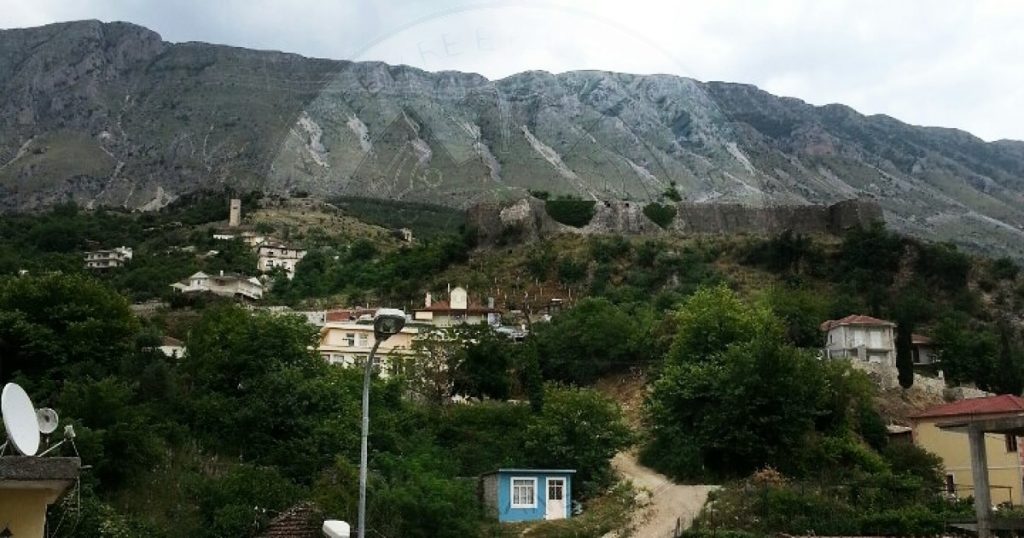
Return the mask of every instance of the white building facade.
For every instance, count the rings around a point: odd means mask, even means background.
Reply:
[[[128,247],[123,246],[112,249],[92,251],[86,252],[84,258],[87,269],[101,270],[122,267],[127,263],[132,260],[133,254],[133,250]]]
[[[258,270],[264,273],[269,272],[277,268],[283,269],[290,280],[294,277],[296,267],[298,262],[306,255],[307,251],[298,248],[290,247],[282,243],[274,242],[267,242],[257,246],[258,266]]]
[[[170,285],[177,291],[186,294],[208,292],[222,296],[258,300],[262,298],[263,292],[263,285],[258,279],[230,273],[226,274],[222,271],[217,275],[208,275],[202,272],[197,272],[186,279]]]
[[[823,323],[820,328],[826,334],[825,345],[823,352],[826,358],[846,358],[887,365],[895,367],[895,323],[863,315],[851,315],[838,320],[830,320]]]

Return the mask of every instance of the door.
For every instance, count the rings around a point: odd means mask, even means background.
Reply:
[[[566,508],[565,479],[548,477],[546,482],[547,490],[547,498],[545,514],[545,519],[550,520],[566,518]]]

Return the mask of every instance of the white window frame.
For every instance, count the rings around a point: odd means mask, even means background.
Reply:
[[[538,497],[539,493],[537,488],[538,482],[537,477],[511,476],[509,481],[510,505],[511,508],[516,509],[537,508],[538,504]],[[529,481],[532,483],[533,493],[533,504],[519,503],[515,503],[515,489],[517,480],[520,481]]]

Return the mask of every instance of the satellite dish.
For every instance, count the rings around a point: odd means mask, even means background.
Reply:
[[[8,438],[18,452],[27,456],[34,456],[38,452],[40,441],[39,424],[37,420],[35,410],[29,397],[22,387],[14,383],[8,383],[4,387],[0,396],[0,409]]]
[[[50,434],[56,430],[59,422],[58,414],[52,408],[41,408],[36,410],[36,417],[39,431],[43,434]]]

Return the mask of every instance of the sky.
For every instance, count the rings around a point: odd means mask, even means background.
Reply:
[[[572,3],[559,0],[346,0],[0,0],[0,28],[25,27],[78,19],[122,20],[150,27],[169,41],[200,41],[252,48],[278,50],[316,57],[402,63],[430,70],[474,71],[493,79],[528,70],[564,71],[590,69],[638,73],[667,73],[695,78],[754,84],[774,94],[795,97],[813,104],[844,103],[866,114],[883,113],[913,124],[964,129],[986,140],[1024,138],[1024,2],[1017,0],[758,0],[625,0],[589,0]]]

